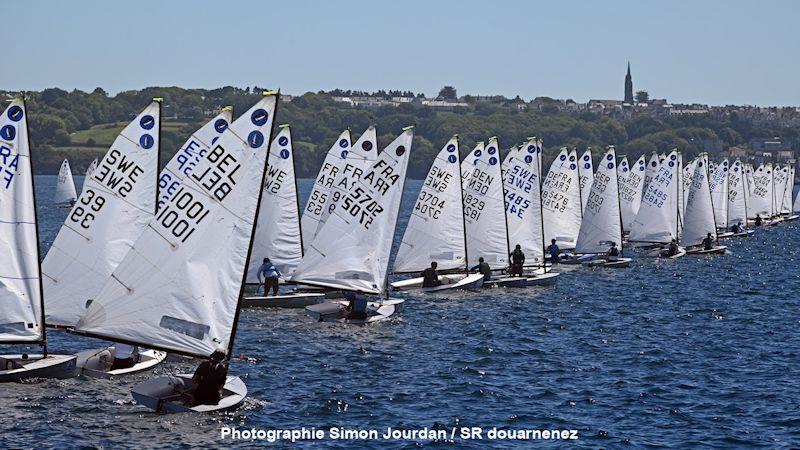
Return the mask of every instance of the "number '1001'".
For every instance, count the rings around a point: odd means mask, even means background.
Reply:
[[[190,192],[181,188],[166,207],[160,210],[156,218],[164,228],[168,229],[174,237],[178,238],[183,243],[192,235],[196,228],[209,213],[204,204],[194,198]],[[185,218],[181,218],[182,214]]]

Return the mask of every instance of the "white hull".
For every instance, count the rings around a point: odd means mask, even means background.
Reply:
[[[38,355],[30,355],[28,360],[23,360],[20,355],[5,355],[0,357],[0,368],[5,369],[0,371],[0,382],[19,382],[28,379],[36,378],[51,379],[58,379],[71,378],[75,376],[76,364],[76,355],[48,355],[45,359]]]
[[[306,307],[304,312],[315,320],[322,322],[332,322],[352,324],[366,324],[384,320],[401,311],[404,305],[404,300],[400,299],[391,299],[381,302],[368,302],[367,312],[369,316],[365,319],[346,319],[347,313],[346,309],[349,302],[345,300],[326,301],[326,302]]]
[[[794,214],[790,214],[792,215],[785,216],[783,220],[786,221],[791,221],[800,218],[800,215]]]
[[[264,307],[295,308],[303,308],[307,306],[317,304],[323,302],[326,297],[324,293],[294,293],[275,296],[258,296],[244,297],[242,301],[242,306],[247,308]]]
[[[631,261],[632,263],[632,258],[618,257],[612,260],[605,257],[599,257],[599,258],[588,261],[582,263],[583,265],[593,267],[616,268],[625,268],[630,267]]]
[[[483,286],[486,287],[495,287],[518,288],[527,287],[527,277],[502,277],[500,278],[494,278],[488,281],[484,281]]]
[[[735,233],[731,231],[727,231],[725,232],[721,232],[717,233],[717,239],[722,239],[732,237],[737,233]]]
[[[96,378],[110,378],[116,376],[122,376],[142,371],[148,370],[163,362],[167,355],[165,351],[160,351],[147,349],[139,352],[139,361],[130,368],[110,370],[113,362],[116,349],[112,346],[107,348],[87,350],[77,354],[76,375],[83,375]]]
[[[676,259],[682,257],[686,255],[686,249],[682,247],[678,247],[678,251],[675,255],[667,256],[667,249],[665,248],[658,247],[647,252],[645,255],[649,257],[656,257],[666,259]]]
[[[548,272],[543,274],[538,274],[534,276],[526,277],[526,286],[551,286],[556,284],[558,276],[561,274],[557,272]]]
[[[213,405],[200,405],[191,407],[184,405],[180,398],[165,399],[169,397],[175,397],[190,387],[192,383],[192,374],[180,374],[175,376],[165,376],[156,378],[137,384],[132,388],[131,393],[137,403],[159,413],[205,412],[222,411],[236,407],[243,402],[247,394],[247,387],[239,377],[231,376],[227,377],[220,402]]]
[[[710,249],[706,250],[702,248],[695,248],[687,250],[686,253],[690,255],[698,255],[717,254],[721,254],[725,253],[727,246],[715,246]]]
[[[476,289],[482,287],[484,281],[482,274],[448,274],[439,276],[439,280],[442,284],[439,286],[422,288],[423,277],[418,277],[391,283],[391,287],[395,290],[415,290],[428,293],[433,293],[451,290],[459,290]]]

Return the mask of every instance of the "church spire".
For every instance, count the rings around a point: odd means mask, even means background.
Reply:
[[[634,104],[633,91],[632,78],[630,68],[630,62],[628,61],[627,73],[625,79],[624,91],[625,89],[624,97],[624,103]]]

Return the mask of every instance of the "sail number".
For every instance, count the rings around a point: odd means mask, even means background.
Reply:
[[[176,238],[180,239],[183,244],[193,234],[197,226],[208,216],[209,211],[201,201],[195,198],[191,192],[182,187],[177,193],[158,213],[155,221]]]
[[[439,219],[442,210],[445,206],[445,200],[438,197],[438,196],[424,190],[421,191],[417,202],[414,209],[418,214],[434,219]]]
[[[464,213],[465,217],[471,220],[478,220],[485,206],[485,202],[481,200],[477,197],[465,192],[464,195]]]
[[[327,194],[316,189],[314,189],[310,197],[306,207],[306,211],[316,215],[321,215],[325,204],[327,199]]]
[[[98,194],[92,189],[87,189],[80,199],[79,204],[74,207],[69,217],[70,220],[85,229],[89,229],[95,218],[95,214],[101,210],[106,201],[105,197]]]
[[[523,219],[526,211],[530,206],[531,202],[520,195],[510,191],[507,195],[506,208],[507,212],[512,215],[518,217],[519,219]]]

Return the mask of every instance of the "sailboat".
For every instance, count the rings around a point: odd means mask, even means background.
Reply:
[[[587,204],[584,209],[583,218],[575,249],[575,254],[584,255],[580,259],[582,263],[586,265],[616,268],[629,266],[632,259],[624,257],[623,247],[618,174],[615,150],[611,145],[601,159],[590,190],[587,196]],[[619,256],[608,256],[608,252],[612,245],[618,248]]]
[[[453,136],[440,151],[433,162],[418,195],[393,264],[394,274],[419,273],[429,267],[434,260],[438,265],[437,269],[442,272],[439,277],[440,286],[422,288],[423,277],[416,277],[391,283],[391,287],[396,290],[408,290],[413,289],[431,293],[455,289],[473,289],[483,286],[483,275],[468,273],[465,225],[460,170],[459,141],[457,136]]]
[[[42,263],[43,286],[47,313],[45,317],[48,326],[66,328],[73,327],[154,214],[157,195],[160,122],[160,101],[154,101],[122,130],[99,164],[93,175],[85,180],[82,194],[71,210]],[[91,376],[120,375],[148,368],[164,360],[166,353],[147,350],[141,352],[137,363],[133,368],[110,371],[116,347],[88,350],[78,354],[78,372]]]
[[[177,189],[149,223],[91,303],[75,327],[77,333],[160,350],[196,358],[210,358],[213,352],[223,352],[227,360],[231,357],[248,261],[251,251],[266,170],[267,157],[278,96],[277,92],[271,91],[225,130],[204,158],[200,158],[190,173],[176,173]],[[218,404],[193,406],[183,404],[181,393],[192,388],[192,374],[159,377],[134,385],[132,394],[137,403],[159,412],[215,411],[234,407],[244,400],[248,389],[239,377],[228,376]]]
[[[694,165],[695,170],[692,179],[692,184],[689,191],[684,219],[684,225],[680,239],[681,244],[687,248],[687,254],[712,254],[725,252],[727,246],[714,245],[709,249],[703,249],[702,244],[704,239],[710,235],[713,240],[717,242],[717,223],[715,219],[715,210],[712,203],[712,196],[709,181],[709,161],[706,154],[702,154],[696,158]]]
[[[781,212],[785,221],[789,221],[799,219],[800,215],[793,213],[792,197],[795,181],[795,160],[790,160],[787,164],[788,175],[786,185],[781,203]]]
[[[646,191],[649,184],[653,177],[658,171],[661,163],[659,155],[655,152],[653,152],[648,160],[645,172],[643,191]]]
[[[748,219],[752,221],[758,216],[766,223],[773,214],[773,181],[771,164],[762,164],[752,171],[752,182],[748,205]]]
[[[408,127],[397,138],[380,152],[378,158],[366,167],[358,182],[351,185],[339,199],[333,212],[312,242],[308,244],[303,258],[295,271],[292,280],[298,283],[371,295],[386,296],[385,300],[368,303],[366,319],[348,319],[347,302],[338,300],[307,306],[305,310],[308,315],[320,321],[364,324],[386,319],[402,309],[404,299],[388,299],[387,282],[389,259],[401,201],[413,135],[413,128]]]
[[[745,173],[745,167],[738,158],[730,167],[728,181],[728,196],[727,200],[728,204],[728,219],[727,228],[737,225],[741,228],[739,232],[731,235],[738,237],[749,236],[755,232],[752,230],[743,229],[747,222],[748,211],[747,194],[747,179]]]
[[[253,284],[258,283],[258,271],[263,258],[269,258],[281,274],[284,279],[290,279],[303,257],[303,244],[299,213],[299,205],[291,131],[289,125],[280,125],[278,134],[272,142],[269,150],[266,179],[264,183],[258,222],[255,233],[252,256],[248,268],[247,283]],[[316,292],[285,292],[271,297],[267,291],[261,295],[246,296],[243,300],[243,307],[273,307],[300,308],[320,302],[325,298],[325,294]]]
[[[646,244],[650,247],[655,246],[654,251],[649,252],[647,256],[654,256],[676,258],[685,255],[685,249],[679,247],[676,254],[668,256],[663,247],[678,239],[679,215],[678,205],[679,199],[678,195],[682,182],[679,174],[680,168],[677,151],[672,151],[658,166],[644,192],[641,205],[636,217],[631,226],[631,231],[628,238],[629,242]]]
[[[505,191],[506,219],[510,248],[518,245],[526,256],[523,268],[527,286],[545,286],[555,284],[560,273],[550,271],[545,262],[544,251],[545,249],[541,201],[541,158],[542,148],[541,141],[534,137],[530,139],[519,148],[515,147],[508,154],[502,164]]]
[[[622,172],[619,176],[619,198],[622,220],[623,232],[629,232],[631,225],[637,214],[641,204],[644,182],[644,175],[646,168],[645,156],[641,155],[632,167],[628,166],[627,158],[623,157],[618,169]]]
[[[64,158],[57,177],[54,198],[54,203],[59,207],[67,208],[72,206],[77,198],[77,194],[70,166],[68,160]]]
[[[542,184],[542,210],[545,241],[548,245],[554,239],[561,250],[574,249],[581,223],[581,198],[575,151],[562,148],[559,154],[553,162]]]
[[[351,138],[349,128],[340,134],[336,141],[328,151],[318,174],[309,197],[307,201],[301,217],[301,227],[303,250],[306,251],[308,246],[315,238],[322,215],[329,205],[329,200],[334,179],[339,172],[351,149]]]
[[[13,345],[39,345],[42,349],[42,355],[16,354],[0,356],[0,382],[20,381],[31,378],[68,378],[74,376],[76,360],[75,355],[54,355],[48,353],[44,320],[44,309],[39,258],[38,226],[26,107],[23,99],[14,99],[0,117],[0,152],[3,156],[4,173],[0,184],[0,228],[3,238],[0,242],[2,263],[0,299],[4,305],[0,310],[0,344]]]
[[[82,195],[86,187],[86,183],[91,176],[92,176],[96,169],[98,164],[98,161],[96,157],[90,164],[87,168],[87,169],[84,176],[84,180],[82,185],[81,194]]]
[[[729,179],[729,162],[726,158],[718,165],[710,161],[708,169],[710,190],[717,231],[717,239],[732,236],[733,232],[728,232],[728,201]]]
[[[464,216],[467,241],[467,254],[470,267],[478,266],[481,257],[493,271],[504,270],[508,268],[510,250],[505,205],[505,198],[498,141],[496,137],[492,137],[487,144],[479,142],[473,150],[461,163],[461,167],[464,202]],[[518,277],[499,277],[484,281],[485,287],[526,287],[526,280]]]
[[[583,154],[580,159],[578,166],[579,181],[581,193],[581,211],[585,210],[589,194],[593,185],[594,172],[591,147],[588,147]]]

